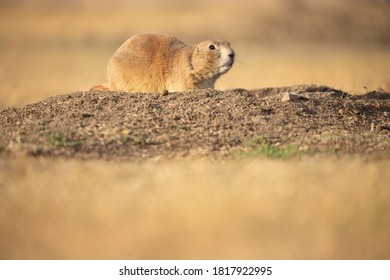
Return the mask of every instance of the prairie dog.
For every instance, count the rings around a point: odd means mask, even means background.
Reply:
[[[110,59],[107,67],[108,89],[117,91],[151,93],[157,93],[183,91],[194,89],[214,88],[214,84],[219,77],[230,69],[234,63],[235,53],[228,42],[224,41],[216,41],[208,40],[193,46],[188,46],[173,36],[152,34],[143,34],[133,36],[123,43]],[[93,88],[98,90],[107,88],[106,86],[97,86]]]

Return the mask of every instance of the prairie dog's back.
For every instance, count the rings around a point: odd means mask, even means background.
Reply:
[[[142,34],[133,36],[120,46],[109,61],[107,72],[108,72],[108,80],[110,88],[115,90],[118,89],[130,92],[136,91],[141,87],[144,91],[155,92],[159,92],[164,91],[165,85],[165,79],[171,67],[171,61],[174,60],[178,51],[186,47],[185,44],[174,37],[165,35]]]

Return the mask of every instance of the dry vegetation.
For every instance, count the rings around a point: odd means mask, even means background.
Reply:
[[[184,159],[158,162],[147,160],[139,164],[129,161],[117,163],[100,160],[84,160],[53,158],[10,157],[1,154],[0,159],[0,259],[70,259],[74,258],[109,259],[133,258],[138,259],[200,259],[204,258],[237,259],[243,258],[308,259],[325,258],[390,259],[388,246],[390,233],[389,201],[390,161],[387,157],[372,158],[365,155],[339,157],[319,154],[301,159],[275,160],[264,158],[248,160],[209,161]],[[61,9],[41,0],[36,9],[12,3],[30,1],[5,1],[8,5],[0,6],[0,109],[28,104],[53,95],[87,89],[92,85],[104,82],[106,61],[121,42],[133,33],[158,32],[173,34],[190,44],[210,38],[231,40],[238,56],[237,63],[229,73],[220,79],[217,88],[259,88],[308,83],[323,84],[357,94],[376,89],[390,69],[389,4],[378,5],[359,0],[359,5],[343,5],[336,1],[310,1],[321,5],[305,5],[305,1],[266,1],[261,5],[254,1],[238,4],[233,1],[208,3],[199,2],[186,5],[173,1],[168,4],[155,0],[152,5],[130,6],[104,5],[92,8],[89,4],[64,6],[65,1],[56,1]]]
[[[1,247],[0,258],[79,259],[242,259],[330,259],[386,259],[390,257],[388,248],[390,227],[389,214],[390,191],[388,187],[390,162],[366,162],[360,159],[337,159],[315,158],[304,161],[279,161],[263,160],[230,162],[223,164],[181,161],[159,163],[145,162],[141,164],[45,159],[0,159],[1,202],[0,221]]]

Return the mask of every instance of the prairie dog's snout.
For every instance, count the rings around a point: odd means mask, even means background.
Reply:
[[[230,69],[233,66],[235,57],[235,53],[233,49],[231,48],[229,43],[226,42],[222,42],[224,43],[221,47],[221,59],[220,63],[221,67],[220,69],[220,73],[224,73]]]

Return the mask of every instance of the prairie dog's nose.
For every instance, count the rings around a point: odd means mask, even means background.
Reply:
[[[228,56],[233,59],[235,56],[235,54],[233,50],[232,52],[230,52]]]

